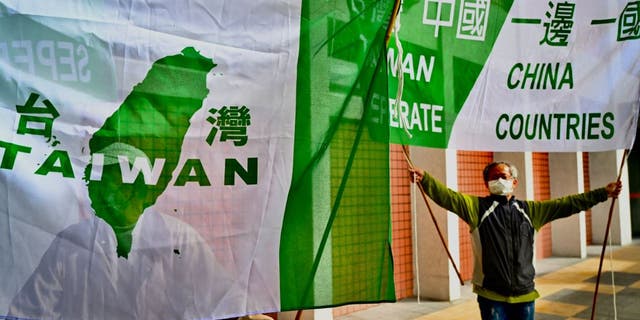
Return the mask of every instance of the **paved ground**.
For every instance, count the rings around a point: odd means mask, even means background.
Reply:
[[[540,261],[537,266],[538,274],[535,285],[542,296],[536,302],[536,320],[569,320],[590,319],[601,246],[591,246],[588,259],[551,258]],[[613,260],[609,260],[609,251],[604,262],[596,308],[596,319],[640,320],[640,240],[633,243],[613,250]],[[471,320],[480,319],[477,303],[469,285],[464,285],[461,299],[449,302],[422,301],[418,303],[415,298],[407,299],[394,303],[382,304],[369,309],[336,318],[336,320],[365,320],[380,319],[403,320],[454,320],[458,319]],[[613,278],[611,273],[614,269]]]

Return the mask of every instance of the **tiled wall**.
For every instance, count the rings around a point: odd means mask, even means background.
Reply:
[[[393,243],[392,248],[394,260],[394,274],[396,295],[399,300],[408,297],[413,296],[413,261],[412,238],[412,226],[410,185],[407,162],[404,157],[401,146],[395,145],[391,145],[390,150],[390,154],[392,206],[392,238]]]
[[[486,196],[487,192],[482,175],[482,171],[487,164],[493,161],[493,152],[464,151],[457,151],[458,177],[458,191],[479,196]],[[470,233],[468,225],[463,220],[459,220],[460,262],[459,268],[464,281],[472,279],[473,269],[473,258]]]
[[[410,185],[408,170],[408,165],[403,154],[402,147],[398,145],[390,145],[390,169],[392,208],[392,249],[394,260],[394,275],[396,295],[398,300],[413,296],[414,285],[413,284],[413,264],[411,206]],[[333,313],[334,317],[370,308],[371,304],[358,305],[350,305],[334,308]]]
[[[534,200],[546,200],[550,199],[550,180],[548,167],[549,161],[548,153],[532,153],[533,165]],[[536,258],[540,259],[548,257],[552,255],[551,224],[547,224],[538,232],[536,240]]]

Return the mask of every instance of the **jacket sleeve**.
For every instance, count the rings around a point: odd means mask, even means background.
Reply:
[[[547,223],[557,219],[566,217],[590,208],[599,203],[607,200],[608,196],[605,188],[600,188],[585,193],[577,194],[555,199],[543,201],[527,201],[530,210],[529,211],[533,226],[537,230],[538,230]]]
[[[443,208],[456,214],[470,226],[473,231],[478,225],[478,212],[479,208],[478,201],[478,197],[469,195],[454,191],[448,188],[425,171],[424,176],[421,184],[426,194],[437,204]]]

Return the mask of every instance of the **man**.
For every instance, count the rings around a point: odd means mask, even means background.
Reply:
[[[583,211],[620,193],[621,182],[611,182],[605,187],[584,193],[545,201],[526,201],[515,199],[513,193],[518,184],[516,167],[509,162],[492,162],[484,168],[483,175],[485,185],[490,192],[490,196],[480,197],[463,194],[449,189],[420,168],[410,168],[411,179],[422,184],[426,194],[442,207],[456,214],[470,226],[474,251],[473,291],[477,294],[482,320],[501,320],[505,319],[524,320],[534,319],[534,300],[540,296],[534,287],[535,270],[533,266],[534,230],[539,231],[546,223]]]

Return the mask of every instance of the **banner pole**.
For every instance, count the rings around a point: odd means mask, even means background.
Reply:
[[[594,293],[592,305],[591,318],[589,319],[593,320],[595,316],[597,299],[598,293],[602,270],[603,262],[610,230],[615,202],[618,197],[613,197],[611,201],[605,233],[601,251],[598,270],[596,283]],[[627,156],[630,150],[625,148],[618,174],[617,181],[620,182],[624,166]]]
[[[388,45],[392,33],[395,28],[396,20],[399,14],[402,0],[396,0],[394,3],[393,13],[389,22],[385,39],[385,43]]]
[[[419,230],[417,220],[417,206],[416,195],[417,191],[414,183],[411,187],[411,195],[413,227],[414,240],[415,246],[414,255],[414,265],[416,277],[416,283],[417,289],[416,288],[417,297],[417,301],[419,305],[421,302],[421,293],[420,274],[419,251],[419,236],[418,234]],[[415,172],[414,175],[415,178]]]

